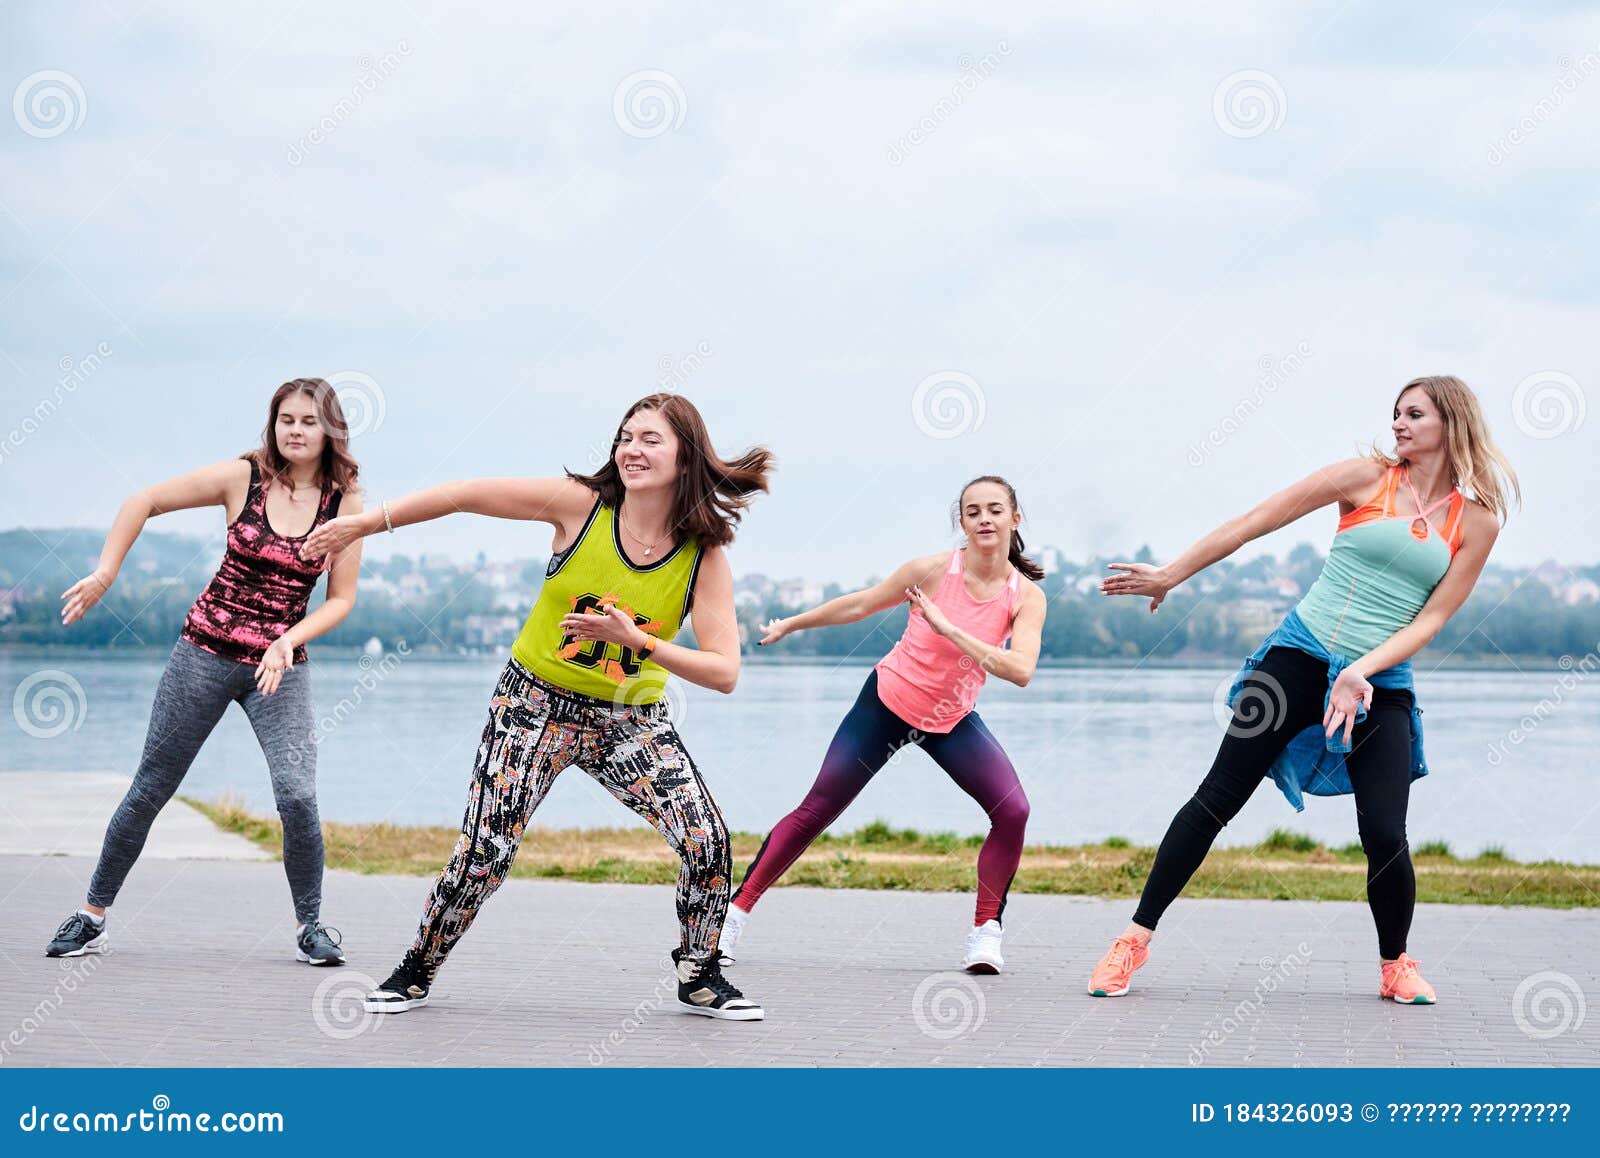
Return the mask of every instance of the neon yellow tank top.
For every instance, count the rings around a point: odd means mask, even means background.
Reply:
[[[688,613],[701,556],[700,546],[686,539],[661,559],[641,567],[624,556],[613,510],[597,501],[576,541],[549,561],[545,583],[512,648],[513,657],[536,677],[573,692],[632,705],[652,703],[662,698],[669,673],[652,659],[638,657],[632,650],[599,640],[574,641],[561,630],[560,619],[573,611],[596,611],[616,606],[629,613],[645,632],[667,642],[675,637]]]

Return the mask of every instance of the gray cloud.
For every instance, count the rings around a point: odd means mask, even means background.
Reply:
[[[1513,422],[1512,394],[1527,374],[1556,368],[1594,393],[1595,248],[1587,146],[1600,126],[1600,76],[1582,75],[1556,105],[1538,105],[1600,47],[1600,17],[1560,6],[1483,14],[1432,4],[1413,15],[1258,4],[1183,12],[1153,5],[847,6],[807,13],[645,11],[626,21],[578,6],[388,6],[265,12],[156,4],[118,21],[99,5],[16,13],[0,61],[10,87],[42,69],[70,72],[89,102],[82,126],[49,139],[0,130],[0,428],[14,429],[57,384],[60,363],[108,343],[114,352],[25,443],[0,458],[0,523],[104,525],[132,485],[241,451],[257,437],[270,388],[289,376],[358,369],[383,387],[386,421],[358,446],[373,494],[393,494],[448,477],[579,468],[627,403],[702,343],[714,352],[681,382],[726,448],[767,442],[783,460],[774,493],[746,522],[738,568],[856,579],[944,541],[951,493],[969,474],[999,470],[1019,482],[1035,542],[1078,554],[1152,548],[1162,556],[1307,471],[1383,434],[1394,389],[1416,373],[1456,371],[1476,386],[1530,496],[1496,550],[1508,562],[1599,558],[1589,487],[1596,420],[1559,439],[1532,439]],[[955,439],[929,438],[910,411],[916,384],[946,369],[970,375],[984,391],[984,425]],[[612,98],[623,78],[644,69],[671,73],[687,100],[680,127],[643,139],[618,128]],[[374,546],[503,556],[542,552],[538,530],[459,518]],[[1242,69],[1270,73],[1285,94],[1281,126],[1246,139],[1213,120],[1217,85]],[[1313,353],[1191,466],[1192,449],[1259,392],[1260,365],[1305,343]],[[1326,542],[1332,519],[1315,517],[1265,543]],[[1526,117],[1533,126],[1493,164],[1490,151]],[[171,519],[210,527],[214,511]]]

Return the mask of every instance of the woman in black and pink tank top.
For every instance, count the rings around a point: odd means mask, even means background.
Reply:
[[[348,452],[347,427],[335,391],[322,379],[295,379],[274,393],[260,449],[161,483],[127,500],[119,510],[95,570],[64,593],[63,624],[72,624],[103,597],[148,518],[171,511],[217,504],[231,515],[223,564],[191,609],[158,685],[143,755],[133,782],[110,822],[85,905],[62,923],[46,954],[63,957],[101,951],[106,944],[105,915],[135,863],[158,811],[169,801],[230,702],[243,707],[263,747],[283,828],[284,864],[296,915],[296,957],[315,966],[343,963],[336,934],[320,924],[323,847],[315,789],[316,733],[305,644],[335,627],[353,607],[360,557],[359,543],[336,557],[330,566],[303,556],[301,545],[314,529],[335,516],[361,511],[355,484],[359,468]],[[309,598],[324,568],[328,571],[327,599],[308,615]]]

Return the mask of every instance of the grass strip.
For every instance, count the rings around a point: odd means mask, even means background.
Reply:
[[[897,829],[877,820],[847,835],[823,835],[784,877],[779,886],[975,892],[975,857],[983,838]],[[1277,829],[1258,845],[1214,849],[1185,890],[1186,897],[1364,901],[1365,857],[1357,843],[1330,849],[1309,836]],[[1470,858],[1456,856],[1440,841],[1417,844],[1414,853],[1419,902],[1576,908],[1600,907],[1600,865],[1513,862],[1496,846]],[[528,829],[510,876],[592,882],[670,884],[677,880],[679,859],[655,831],[642,828]],[[1073,846],[1031,845],[1025,850],[1012,892],[1137,898],[1156,852],[1113,836],[1102,843]],[[369,874],[434,876],[448,860],[461,834],[454,827],[323,824],[327,867]],[[249,813],[235,801],[207,802],[184,798],[222,829],[244,836],[268,851],[281,854],[281,823]],[[732,835],[736,877],[758,850],[760,834]]]

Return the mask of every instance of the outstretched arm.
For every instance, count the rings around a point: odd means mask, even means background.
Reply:
[[[226,505],[230,490],[248,488],[250,465],[245,459],[234,459],[210,465],[154,485],[131,496],[120,507],[108,534],[95,569],[63,593],[62,625],[72,624],[100,600],[114,581],[128,553],[149,518],[172,511],[214,505]]]
[[[907,600],[910,590],[938,574],[949,556],[942,554],[920,557],[903,564],[885,579],[871,587],[839,596],[816,607],[789,617],[774,619],[764,627],[764,634],[757,646],[765,646],[799,630],[840,625],[855,622]]]
[[[1155,612],[1169,591],[1199,572],[1234,553],[1246,543],[1292,523],[1312,511],[1341,500],[1356,505],[1368,498],[1381,479],[1384,467],[1370,458],[1345,460],[1320,469],[1264,500],[1246,513],[1222,524],[1165,565],[1113,562],[1108,569],[1124,572],[1101,580],[1102,594],[1147,596],[1151,598],[1150,611]]]
[[[448,482],[387,502],[389,522],[396,529],[457,513],[470,513],[508,519],[542,521],[560,527],[586,515],[593,503],[593,493],[575,480],[564,478],[491,478]],[[359,514],[342,515],[318,528],[304,544],[303,553],[312,558],[341,550],[359,538],[387,529],[381,504]]]

